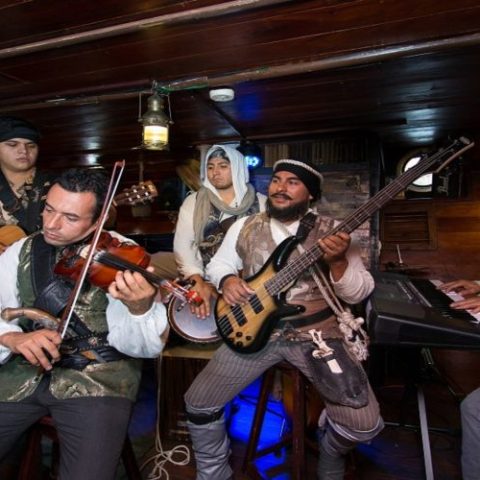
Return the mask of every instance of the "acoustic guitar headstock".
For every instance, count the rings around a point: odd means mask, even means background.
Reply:
[[[115,196],[114,201],[117,206],[122,205],[128,205],[132,206],[152,202],[154,198],[158,196],[158,191],[153,182],[151,181],[146,181],[125,189],[122,192]]]

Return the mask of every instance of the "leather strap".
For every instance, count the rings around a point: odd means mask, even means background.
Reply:
[[[282,329],[288,324],[295,328],[300,328],[308,325],[317,323],[325,320],[329,318],[334,314],[333,310],[329,306],[327,308],[309,315],[290,318],[283,318],[277,323],[276,329]]]
[[[126,359],[131,359],[127,355],[123,354],[112,347],[107,346],[105,347],[101,347],[97,349],[90,349],[90,351],[95,351],[101,358],[101,362],[96,359],[91,359],[81,353],[71,354],[62,354],[59,361],[54,363],[54,368],[68,368],[78,370],[82,370],[89,365],[100,363],[106,363]]]
[[[186,412],[187,419],[194,424],[199,425],[206,425],[220,419],[224,412],[224,408],[222,408],[216,412],[210,413],[196,413]]]
[[[301,219],[295,236],[299,239],[300,242],[304,241],[308,236],[308,235],[313,228],[315,224],[316,216],[313,212],[309,212]]]

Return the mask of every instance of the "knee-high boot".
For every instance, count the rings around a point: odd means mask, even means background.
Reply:
[[[197,424],[190,421],[187,422],[195,456],[197,473],[196,480],[227,480],[232,478],[232,470],[228,461],[230,453],[230,445],[225,426],[224,414],[220,418],[209,423]]]
[[[319,453],[319,459],[317,469],[317,476],[318,480],[343,480],[345,472],[346,456],[357,444],[369,441],[383,429],[383,420],[380,418],[375,428],[369,431],[359,431],[346,428],[328,420],[324,429],[321,433]]]

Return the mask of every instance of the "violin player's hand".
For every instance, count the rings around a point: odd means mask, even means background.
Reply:
[[[10,349],[13,353],[22,355],[28,362],[35,366],[40,366],[47,371],[52,369],[52,363],[60,359],[60,354],[58,347],[62,340],[60,335],[56,330],[43,329],[30,332],[9,332],[0,336],[0,344]]]
[[[127,306],[131,314],[136,315],[141,315],[147,312],[153,304],[157,289],[151,284],[138,272],[132,272],[128,271],[118,271],[115,276],[115,280],[109,285],[108,292],[112,297],[121,301]],[[153,267],[148,267],[147,271],[153,271]]]

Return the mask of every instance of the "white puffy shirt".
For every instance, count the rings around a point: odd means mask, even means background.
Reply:
[[[354,304],[359,302],[366,298],[374,289],[374,280],[370,273],[366,270],[362,261],[361,257],[350,248],[346,255],[348,263],[348,266],[343,275],[337,282],[330,278],[332,285],[337,296],[349,304]],[[232,274],[236,275],[243,269],[243,263],[236,250],[236,245],[238,237],[246,218],[241,218],[234,223],[229,229],[219,249],[207,266],[206,271],[207,279],[214,284],[218,288],[221,280],[226,276]],[[277,245],[290,235],[295,235],[298,229],[299,221],[294,222],[289,225],[283,225],[282,229],[278,227],[278,222],[272,220],[270,223],[272,236]],[[285,232],[283,228],[286,228],[289,233]]]
[[[106,317],[108,325],[108,343],[121,352],[130,356],[140,358],[152,358],[158,356],[163,349],[164,343],[160,337],[167,327],[167,319],[165,306],[161,303],[154,302],[150,310],[141,315],[132,315],[124,304],[107,294],[108,302]],[[19,261],[19,253],[26,239],[21,239],[10,246],[0,257],[0,270],[2,274],[2,285],[0,289],[0,310],[8,307],[15,308],[20,307],[17,283],[17,272]],[[11,331],[22,332],[16,320],[9,322],[0,319],[0,335]],[[0,345],[0,363],[6,363],[12,352],[7,348]],[[123,239],[125,238],[113,232],[109,232],[113,236]]]

